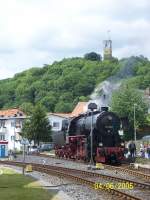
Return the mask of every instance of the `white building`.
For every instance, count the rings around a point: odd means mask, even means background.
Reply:
[[[48,118],[50,123],[52,127],[52,131],[54,132],[58,132],[61,131],[64,125],[63,122],[64,124],[66,120],[67,121],[73,117],[75,117],[81,114],[86,112],[87,110],[88,103],[86,102],[79,102],[71,113],[48,113]]]
[[[69,120],[68,119],[70,115],[71,114],[59,113],[49,113],[48,116],[49,121],[52,128],[53,133],[54,132],[58,132],[62,130],[63,124],[65,121],[65,120]]]
[[[21,138],[20,134],[22,126],[23,121],[26,117],[24,113],[18,109],[11,109],[7,110],[1,110],[0,113],[0,141],[7,141],[8,143],[8,150],[21,150],[21,146],[22,146],[21,142]]]
[[[23,122],[26,117],[26,116],[21,110],[14,108],[16,109],[0,110],[0,141],[2,144],[8,142],[8,150],[15,150],[20,151],[22,147],[21,141],[22,139],[20,135],[22,127]],[[69,120],[73,117],[77,116],[82,113],[84,113],[87,107],[87,102],[79,102],[75,108],[74,109],[72,113],[48,113],[48,115],[47,116],[52,127],[52,132],[55,133],[53,136],[56,135],[56,137],[60,139],[61,142],[66,137],[62,133],[66,134],[65,133],[68,126]]]
[[[68,126],[70,119],[79,115],[87,111],[87,102],[79,102],[71,113],[48,113],[48,117],[50,124],[52,128],[52,134],[53,142],[58,144],[63,145],[65,142],[65,135],[67,131]]]
[[[52,136],[53,142],[58,144],[63,145],[65,141],[65,136],[64,132],[65,130],[63,129],[67,129],[69,121],[70,114],[60,113],[49,113],[48,116],[49,121],[52,128]]]

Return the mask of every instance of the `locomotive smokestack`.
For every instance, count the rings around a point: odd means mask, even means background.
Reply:
[[[101,107],[101,111],[108,111],[108,107]]]

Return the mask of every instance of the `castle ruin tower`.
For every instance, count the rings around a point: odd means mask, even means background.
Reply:
[[[110,39],[109,34],[110,31],[108,31],[108,40],[104,40],[103,43],[104,47],[103,52],[103,56],[104,60],[108,60],[112,59],[112,40]]]

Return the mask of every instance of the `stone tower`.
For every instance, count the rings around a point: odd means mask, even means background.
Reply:
[[[104,40],[103,42],[104,46],[103,55],[104,60],[108,60],[112,59],[112,40],[108,39],[109,40]]]

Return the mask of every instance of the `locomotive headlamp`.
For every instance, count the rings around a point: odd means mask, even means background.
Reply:
[[[121,145],[122,146],[126,145],[122,142]]]
[[[121,128],[118,132],[120,136],[123,136],[124,134],[124,132]]]
[[[108,120],[112,120],[112,116],[109,115],[108,118]]]
[[[99,146],[102,147],[103,145],[103,143],[99,143]]]

